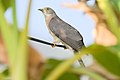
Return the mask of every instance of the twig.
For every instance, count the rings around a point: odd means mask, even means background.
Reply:
[[[29,41],[30,40],[41,43],[48,45],[54,46],[54,45],[55,44],[48,42],[38,39],[31,37],[29,37]],[[65,49],[67,48],[63,45],[56,45],[58,44],[55,45],[56,47],[60,47]]]

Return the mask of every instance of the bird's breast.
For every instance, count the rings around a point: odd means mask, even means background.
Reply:
[[[52,16],[46,16],[45,19],[47,28],[48,27],[49,27],[50,20],[54,17]]]

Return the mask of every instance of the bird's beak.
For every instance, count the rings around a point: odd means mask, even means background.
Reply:
[[[43,12],[43,9],[37,9],[42,12]]]

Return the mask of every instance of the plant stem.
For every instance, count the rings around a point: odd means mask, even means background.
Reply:
[[[81,75],[82,74],[87,75],[94,79],[95,80],[104,80],[106,79],[97,74],[84,68],[80,68],[76,69],[72,68],[74,69],[70,69],[70,72],[72,72],[76,74]]]
[[[12,7],[12,11],[13,21],[13,29],[16,39],[17,39],[16,42],[17,44],[18,36],[18,26],[17,21],[16,8],[16,0],[12,0],[11,3]]]
[[[59,65],[58,66],[58,67],[53,70],[50,74],[51,75],[47,75],[49,76],[44,80],[57,80],[63,73],[67,71],[74,62],[75,61],[79,59],[80,57],[86,53],[86,50],[83,50],[79,53],[81,54],[77,54],[72,58],[70,59],[65,61]]]
[[[27,36],[28,34],[28,30],[29,22],[30,14],[30,10],[32,2],[32,0],[30,0],[29,3],[27,14],[26,18],[26,22],[24,30],[21,32],[20,41],[18,47],[18,53],[16,62],[15,73],[13,79],[14,80],[28,80],[28,40],[27,42],[28,38]]]

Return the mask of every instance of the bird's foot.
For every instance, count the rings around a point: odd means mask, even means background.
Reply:
[[[54,41],[51,46],[52,46],[53,49],[56,45],[56,43]]]
[[[68,47],[64,46],[64,50],[68,49],[66,48]]]

